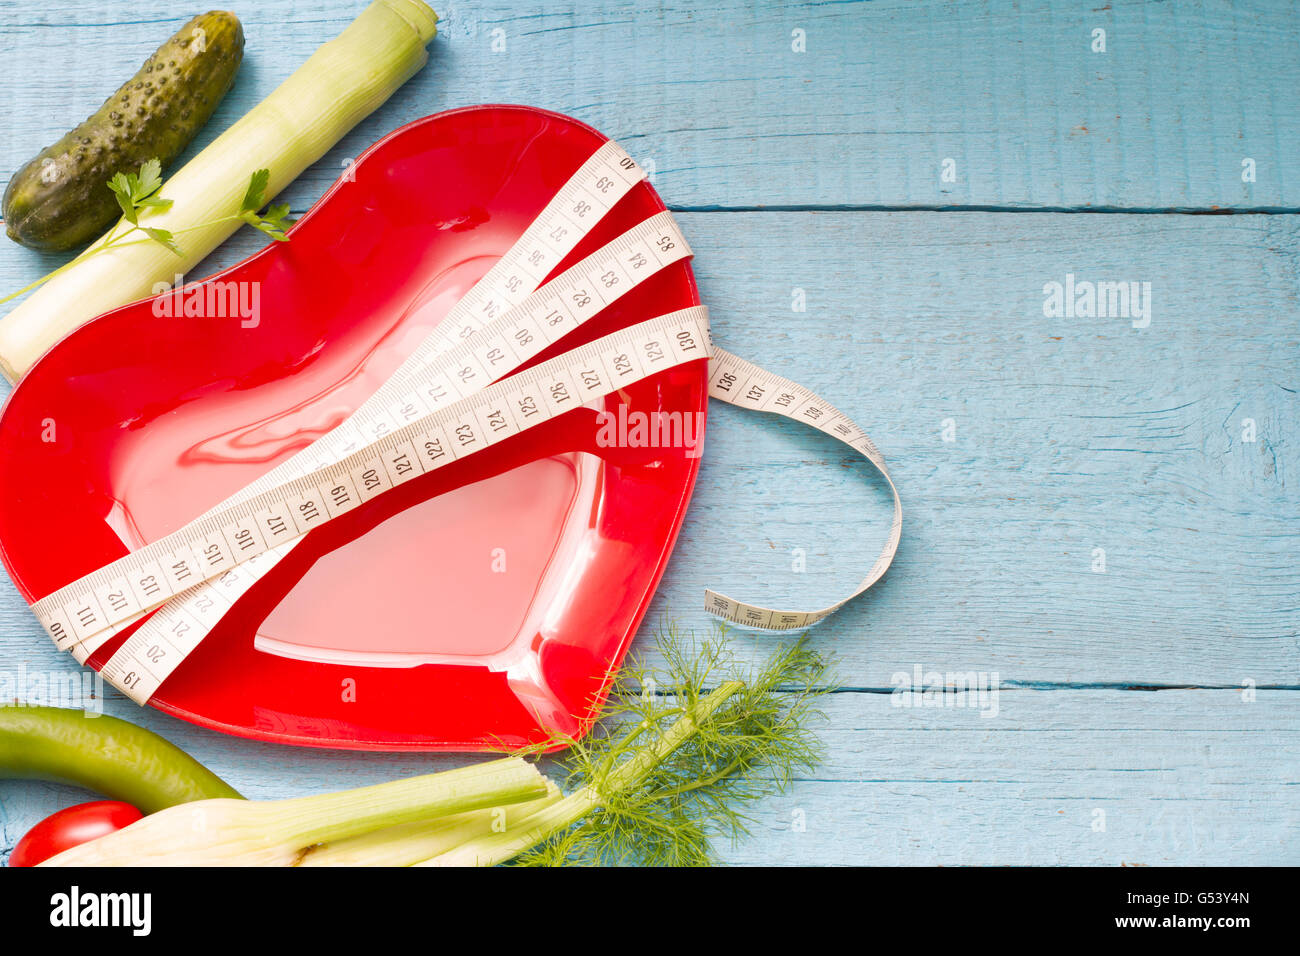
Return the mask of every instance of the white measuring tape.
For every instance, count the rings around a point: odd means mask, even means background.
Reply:
[[[457,340],[469,337],[530,294],[626,193],[645,178],[643,170],[612,140],[598,149],[576,172],[501,259],[452,308],[449,314],[374,394],[341,425],[262,477],[263,487],[314,471],[410,420],[420,410],[431,411],[425,396],[434,401],[445,397],[420,378],[431,362]],[[223,613],[294,546],[291,542],[223,575],[218,585],[195,587],[161,607],[142,628],[152,634],[180,631],[191,640],[202,639],[219,621]],[[671,217],[666,217],[671,236],[648,236],[656,245],[678,250],[672,259],[638,248],[642,258],[628,263],[637,283],[669,263],[690,254]],[[147,611],[84,638],[70,632],[62,643],[81,664],[123,628],[134,623]],[[484,357],[495,378],[514,370],[521,362],[502,367],[503,356],[514,357],[515,352],[498,344],[488,347]],[[549,346],[574,326],[548,321],[537,338]],[[565,273],[573,293],[584,292],[592,263]],[[526,341],[532,333],[499,320],[510,342]],[[227,499],[201,518],[254,493],[251,487]],[[643,223],[642,233],[655,227]],[[605,304],[613,299],[592,298]],[[616,289],[619,296],[630,287]]]
[[[894,509],[890,533],[878,560],[850,596],[818,611],[784,611],[758,607],[706,590],[706,611],[739,624],[773,630],[802,628],[821,620],[880,580],[892,560],[901,536],[901,504],[883,459],[859,426],[807,389],[712,346],[704,307],[681,310],[626,328],[521,373],[515,371],[653,274],[691,254],[669,213],[653,216],[539,289],[538,284],[645,174],[616,143],[607,142],[580,168],[517,242],[382,386],[339,427],[186,526],[38,600],[31,606],[56,644],[84,661],[120,630],[153,612],[110,658],[100,673],[137,703],[145,703],[242,595],[308,532],[380,494],[665,369],[709,357],[709,395],[731,403],[804,422],[840,440],[871,461],[890,485]]]

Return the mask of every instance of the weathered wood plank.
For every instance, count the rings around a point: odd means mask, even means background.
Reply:
[[[822,734],[830,753],[823,769],[754,809],[753,837],[725,851],[730,862],[761,864],[1272,864],[1300,862],[1300,821],[1296,770],[1300,763],[1300,694],[1262,690],[1250,703],[1237,691],[1003,691],[996,697],[996,713],[967,695],[944,695],[945,706],[928,706],[900,695],[843,693],[832,696]],[[373,783],[458,764],[465,759],[310,751],[248,743],[197,729],[120,702],[112,710],[161,729],[251,797],[274,798]],[[53,809],[84,799],[84,793],[56,785],[0,781],[0,859],[28,827]]]
[[[1296,453],[1298,235],[1291,217],[917,215],[772,213],[682,214],[719,342],[815,388],[864,423],[892,462],[908,510],[902,554],[885,583],[813,635],[837,655],[846,691],[831,699],[826,768],[758,811],[754,837],[728,854],[735,863],[1297,863],[1295,690],[1242,697],[1242,685],[1299,687]],[[621,140],[656,167],[656,184],[675,208],[949,206],[1024,209],[1297,208],[1297,23],[1288,5],[1224,0],[1064,8],[1047,0],[920,5],[891,3],[601,4],[448,3],[429,67],[290,190],[295,209],[311,203],[348,157],[403,121],[466,102],[528,102],[574,114]],[[884,537],[884,493],[829,440],[730,408],[715,407],[697,498],[646,629],[664,614],[706,628],[698,606],[704,584],[756,599],[814,602],[850,586]],[[165,1],[31,4],[0,0],[0,177],[87,114],[187,15]],[[163,731],[254,796],[286,796],[372,782],[460,763],[466,758],[306,751],[235,741],[132,706],[113,693],[108,709]],[[357,12],[362,2],[272,0],[241,10],[250,38],[240,82],[194,150],[242,114]],[[1152,282],[1152,320],[1044,318],[1043,286],[1066,277]],[[919,665],[923,671],[998,673],[999,717],[968,708],[897,708],[884,693]],[[0,668],[68,671],[9,585],[0,588]],[[38,817],[80,797],[68,788],[0,781],[0,857]],[[19,287],[41,271],[41,256],[0,244],[0,288]],[[257,242],[244,235],[194,274],[243,257]],[[773,639],[735,634],[741,655],[759,656]],[[1147,684],[1223,687],[1219,690],[1109,690]],[[1108,53],[1088,50],[1095,27],[1107,30]],[[806,31],[807,53],[789,49],[794,28]],[[1258,182],[1241,181],[1245,157],[1256,160]],[[804,289],[807,312],[791,312],[793,289]],[[793,574],[793,548],[803,549],[808,572]],[[957,182],[939,180],[950,156]]]
[[[1080,684],[1299,685],[1300,569],[1294,557],[1300,514],[1296,476],[1300,344],[1295,317],[1298,226],[1280,217],[1037,216],[971,213],[681,214],[680,221],[697,252],[696,268],[719,343],[818,391],[866,426],[890,461],[906,507],[902,551],[887,580],[824,626],[837,636],[847,683],[887,688],[894,673],[914,665],[998,671],[1004,681]],[[812,607],[848,591],[871,564],[887,529],[888,500],[863,463],[811,430],[714,403],[704,463],[686,524],[649,620],[670,614],[689,626],[708,627],[701,590],[711,585],[738,597]],[[1071,272],[1096,280],[1150,281],[1153,303],[1150,326],[1135,330],[1132,318],[1045,318],[1042,288]],[[34,654],[49,667],[54,654],[11,586],[0,595],[0,661]],[[221,254],[226,262],[257,244],[251,232]],[[804,289],[807,312],[792,312],[792,288]],[[1247,418],[1255,420],[1255,442],[1241,441]],[[795,549],[802,549],[807,573],[793,573]],[[0,267],[0,283],[13,285],[20,277]],[[1092,571],[1103,548],[1106,573]]]
[[[902,552],[887,581],[828,625],[844,636],[855,682],[879,688],[901,664],[919,660],[1001,670],[1004,679],[1192,684],[1297,683],[1300,571],[1294,558],[1300,508],[1295,490],[1297,416],[1296,233],[1290,220],[1267,218],[897,214],[683,216],[719,343],[813,388],[858,419],[890,458],[906,507]],[[886,530],[887,497],[833,442],[802,428],[715,406],[700,483],[658,606],[694,621],[705,583],[732,595],[813,605],[847,589],[870,564]],[[1154,302],[1149,327],[1137,329],[1130,318],[1045,318],[1043,287],[1071,272],[1096,280],[1149,280]],[[807,313],[791,312],[792,287],[806,290]],[[796,547],[805,553],[807,574],[791,573]]]
[[[443,20],[428,67],[288,192],[297,209],[307,206],[339,172],[343,161],[395,126],[428,113],[477,102],[521,102],[570,113],[614,136],[656,167],[656,184],[675,207],[829,205],[1050,208],[1300,208],[1300,28],[1289,4],[1202,0],[1191,3],[1124,2],[1092,7],[1035,0],[935,4],[782,2],[659,3],[543,1],[524,7],[506,0],[438,3]],[[0,176],[8,173],[95,108],[186,15],[165,0],[51,0],[38,6],[14,2],[0,5],[0,85],[8,97],[0,128]],[[237,8],[246,25],[248,53],[236,87],[200,139],[200,146],[256,103],[363,6],[362,2],[271,0]],[[1106,52],[1092,52],[1094,29],[1106,31]],[[1254,160],[1255,182],[1244,182],[1242,162]],[[953,160],[954,180],[943,180],[944,160]]]
[[[1001,692],[995,718],[961,706],[966,695],[946,695],[956,707],[895,707],[908,698],[876,695],[831,709],[833,755],[816,784],[800,784],[786,796],[768,802],[756,838],[736,848],[730,859],[748,863],[1033,864],[1271,864],[1294,862],[1297,819],[1295,693],[1265,692],[1249,704],[1235,691],[1091,692]]]

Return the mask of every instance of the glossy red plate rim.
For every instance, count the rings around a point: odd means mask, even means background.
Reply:
[[[228,723],[188,709],[156,696],[148,706],[193,724],[244,739],[322,749],[382,752],[482,752],[502,749],[456,740],[422,740],[405,743],[390,740],[332,739],[307,736]],[[664,538],[652,573],[647,578],[633,618],[616,645],[615,658],[620,666],[642,624],[659,585],[680,532],[699,475],[700,454],[689,456],[688,474],[672,517],[671,532]],[[602,142],[610,137],[574,117],[537,107],[515,104],[492,103],[459,107],[415,119],[385,134],[357,156],[353,163],[360,164],[394,138],[420,126],[461,114],[487,110],[519,110],[559,120],[587,131]],[[272,242],[238,261],[192,282],[219,280],[273,250]],[[61,338],[33,364],[32,369],[86,325],[155,297],[149,295],[99,315]],[[299,223],[309,220],[346,181],[341,176],[302,214],[288,232],[290,236]],[[0,557],[17,589],[29,603],[37,599],[15,574],[6,544],[0,539]],[[606,677],[590,710],[596,717],[607,698],[612,681]],[[31,371],[12,386],[0,408],[0,418],[6,413]],[[707,389],[701,395],[699,441],[703,443],[707,429]],[[698,285],[687,260],[686,279],[693,305],[700,304]],[[117,647],[117,641],[110,642],[85,664],[98,672],[109,649]],[[653,204],[662,212],[667,209],[657,191],[650,189]],[[707,359],[697,363],[702,381],[707,379]],[[583,733],[590,729],[590,721],[583,721]]]

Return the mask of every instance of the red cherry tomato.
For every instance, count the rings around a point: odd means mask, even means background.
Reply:
[[[124,828],[142,818],[143,814],[132,805],[118,801],[95,801],[77,805],[58,811],[37,824],[18,841],[8,861],[9,867],[34,866],[70,848]]]

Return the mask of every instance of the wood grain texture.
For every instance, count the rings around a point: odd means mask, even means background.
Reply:
[[[993,717],[961,694],[942,695],[942,707],[887,694],[836,693],[827,709],[828,760],[817,776],[796,779],[790,790],[755,807],[750,838],[723,850],[733,863],[776,865],[862,864],[944,865],[1089,864],[1295,864],[1300,825],[1295,798],[1300,752],[1296,693],[1263,691],[1250,703],[1238,691],[1174,690],[1156,692],[1003,690]],[[177,723],[150,711],[137,714],[113,706],[114,711],[158,727],[251,798],[273,798],[368,784],[461,764],[466,758],[311,751],[244,742]],[[53,784],[0,784],[0,853],[41,816],[87,798],[80,790]]]
[[[679,213],[718,343],[815,390],[863,424],[885,454],[904,493],[906,532],[899,558],[885,581],[824,626],[839,637],[847,682],[877,689],[915,662],[951,669],[999,670],[1004,681],[1062,684],[1298,686],[1300,490],[1297,486],[1300,346],[1294,325],[1300,228],[1293,218],[897,213]],[[651,615],[705,628],[703,587],[779,606],[819,607],[851,589],[875,558],[888,527],[888,497],[868,466],[841,445],[799,425],[712,403],[706,455],[685,527]],[[1046,318],[1042,286],[1067,274],[1152,283],[1152,321],[1141,330],[1124,318]],[[14,653],[45,640],[15,592],[5,589],[0,646]],[[250,230],[221,251],[218,262],[231,261],[261,242]],[[804,290],[806,312],[792,312],[793,288]],[[1256,421],[1256,441],[1241,441],[1245,418]],[[1105,550],[1105,574],[1092,571],[1096,547]],[[794,573],[795,548],[803,550],[806,573]]]
[[[411,118],[472,102],[526,102],[572,113],[619,139],[646,161],[697,252],[695,266],[720,344],[815,389],[863,424],[890,461],[906,507],[902,550],[886,581],[812,634],[838,661],[843,689],[830,700],[825,767],[758,811],[753,838],[727,851],[733,863],[1297,863],[1300,670],[1300,493],[1298,489],[1300,228],[1294,215],[1235,216],[1020,214],[1028,210],[1300,209],[1299,46],[1293,8],[1274,2],[1110,3],[801,3],[519,4],[450,3],[429,66],[286,194],[302,210],[367,143]],[[812,605],[847,590],[871,563],[887,529],[887,496],[863,464],[817,433],[715,403],[693,507],[640,641],[665,617],[706,629],[701,590],[710,585],[744,599]],[[0,3],[0,164],[6,173],[85,115],[191,12],[164,1]],[[277,797],[353,786],[460,763],[468,758],[305,751],[230,739],[133,706],[110,692],[108,710],[163,732],[252,796]],[[364,4],[271,0],[239,10],[250,39],[239,82],[194,150],[252,105]],[[1151,324],[1135,329],[1130,318],[1047,318],[1044,284],[1076,280],[1151,282]],[[889,692],[914,669],[997,674],[998,716],[970,707],[899,707]],[[0,670],[69,671],[10,585],[0,588]],[[0,859],[35,820],[81,796],[67,787],[0,781]],[[53,261],[0,244],[0,288],[20,287]],[[195,275],[238,261],[260,243],[244,233],[209,259]],[[740,656],[759,657],[775,639],[733,631]],[[1107,29],[1108,53],[1089,52],[1092,28]],[[1256,159],[1258,182],[1241,182],[1241,157]],[[942,158],[956,160],[957,182],[939,182]],[[806,30],[808,53],[790,51],[793,28]],[[94,68],[49,70],[48,63],[94,63]]]
[[[1275,217],[1029,216],[1010,214],[681,214],[719,342],[811,386],[865,424],[893,464],[908,509],[903,551],[885,582],[814,633],[835,654],[847,693],[836,696],[825,775],[771,806],[804,808],[836,827],[785,837],[775,817],[734,858],[791,861],[1024,862],[1036,840],[1009,852],[992,831],[1014,819],[1010,832],[1049,826],[1051,862],[1109,862],[1121,846],[1154,861],[1246,861],[1252,829],[1295,819],[1294,763],[1273,748],[1273,726],[1242,725],[1227,738],[1191,707],[1164,709],[1166,700],[1238,701],[1236,689],[1192,694],[1104,691],[1109,686],[1296,687],[1297,602],[1295,450],[1297,340],[1269,317],[1293,314],[1295,293],[1295,224]],[[887,527],[887,499],[863,467],[832,442],[807,430],[715,404],[696,498],[646,629],[665,616],[705,629],[700,590],[708,583],[740,596],[810,604],[846,589],[870,563]],[[924,671],[994,673],[1011,701],[1037,703],[998,748],[1038,768],[1027,777],[921,777],[900,790],[890,775],[914,759],[966,761],[970,747],[940,729],[872,723],[883,695],[919,665]],[[199,749],[208,748],[270,796],[427,767],[420,758],[290,752],[217,737],[125,703],[114,694],[113,707]],[[1128,319],[1047,319],[1041,286],[1069,269],[1096,277],[1135,278],[1153,282],[1152,324],[1136,330]],[[1261,736],[1231,760],[1243,788],[1214,790],[1175,813],[1143,782],[1173,754],[1210,752],[1208,767],[1252,732]],[[0,660],[50,670],[72,668],[47,642],[14,590],[0,595]],[[1094,787],[1094,765],[1077,763],[1094,745],[1091,707],[1151,730],[1136,750],[1126,737],[1106,745],[1142,764],[1112,789]],[[1135,827],[1168,826],[1154,834],[1094,839],[1087,820],[1058,823],[1059,801],[1090,807],[1109,793]],[[971,814],[992,842],[981,850],[948,844]],[[30,822],[48,787],[21,788],[10,818]],[[762,656],[775,638],[735,633],[741,656]],[[1243,714],[1294,714],[1285,691]],[[862,783],[856,749],[866,746],[883,777]],[[1241,442],[1239,420],[1250,413],[1259,423],[1256,443]],[[285,773],[259,784],[271,750]],[[794,282],[806,291],[807,312],[790,311]],[[791,573],[794,548],[805,550],[807,573]],[[1106,573],[1093,573],[1094,547],[1106,549]],[[1178,732],[1178,750],[1162,751],[1165,730]],[[955,442],[941,438],[946,418],[955,418]]]
[[[1300,684],[1296,651],[1300,570],[1294,556],[1300,509],[1295,486],[1297,415],[1294,224],[1274,217],[1054,216],[921,213],[752,214],[680,217],[697,252],[696,266],[719,344],[811,387],[850,414],[872,434],[906,493],[904,546],[886,581],[826,625],[843,634],[853,682],[880,688],[898,666],[915,660],[1001,670],[1004,679],[1080,684]],[[865,464],[810,429],[715,406],[698,491],[660,596],[662,608],[694,622],[703,585],[777,606],[816,606],[849,588],[872,562],[887,529],[888,498]],[[1136,330],[1129,319],[1044,318],[1043,285],[1067,274],[1152,282],[1151,325]],[[791,312],[791,287],[805,289],[808,312]],[[1241,441],[1245,418],[1256,420],[1256,441]],[[805,553],[806,574],[792,573],[796,547]],[[1105,550],[1105,573],[1093,573],[1096,548]]]
[[[621,140],[641,161],[654,161],[657,185],[673,207],[844,206],[1067,208],[1300,208],[1300,152],[1293,148],[1300,125],[1300,28],[1291,3],[1262,0],[1195,0],[1178,4],[1129,0],[1093,6],[1048,0],[945,3],[871,2],[612,2],[460,0],[436,5],[442,18],[428,67],[286,194],[301,209],[367,144],[404,121],[475,101],[528,103],[570,113]],[[92,111],[190,12],[168,0],[52,0],[40,3],[0,2],[0,80],[8,98],[0,140],[0,167],[9,172]],[[246,59],[236,84],[195,149],[245,112],[365,5],[361,0],[264,0],[236,6],[247,33]],[[1093,29],[1106,31],[1106,53],[1092,53]],[[1242,182],[1242,159],[1255,160],[1255,182]],[[955,182],[940,179],[945,158],[955,161]],[[794,30],[803,30],[806,52],[794,53]]]

